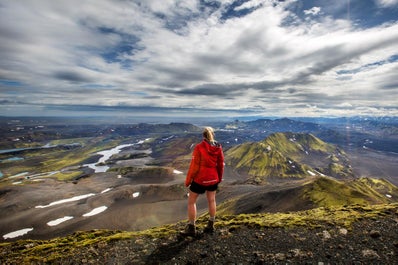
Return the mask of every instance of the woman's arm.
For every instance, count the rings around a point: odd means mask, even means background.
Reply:
[[[199,150],[198,146],[196,146],[193,152],[191,162],[190,161],[190,166],[187,174],[185,182],[185,186],[188,187],[192,182],[197,174],[199,170],[200,164],[200,159],[201,159]]]

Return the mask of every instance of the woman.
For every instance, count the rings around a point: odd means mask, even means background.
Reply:
[[[214,130],[210,127],[205,127],[203,133],[203,141],[195,146],[192,156],[191,163],[185,181],[185,186],[189,187],[188,210],[188,218],[189,222],[186,228],[185,233],[189,235],[195,235],[196,231],[195,224],[197,211],[196,208],[196,202],[199,195],[206,193],[208,204],[208,208],[210,217],[205,231],[210,233],[214,232],[214,224],[216,212],[216,202],[215,198],[218,185],[222,180],[224,168],[224,157],[221,145],[215,141]]]

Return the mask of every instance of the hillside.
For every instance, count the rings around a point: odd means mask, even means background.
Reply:
[[[242,193],[226,200],[218,205],[218,212],[222,214],[264,213],[269,212],[284,212],[306,210],[321,207],[331,207],[352,205],[356,204],[365,205],[383,204],[397,202],[398,194],[398,188],[387,181],[382,179],[362,178],[346,181],[341,181],[328,177],[314,177],[295,183],[285,184],[281,186],[253,188],[248,192]]]
[[[346,154],[336,146],[324,142],[318,138],[310,134],[300,133],[274,133],[262,141],[244,143],[231,148],[225,153],[226,165],[231,167],[240,174],[247,177],[248,183],[265,184],[274,178],[304,178],[309,176],[322,175],[332,176],[336,178],[352,178],[353,174]]]
[[[96,230],[75,233],[69,236],[46,241],[24,240],[0,244],[0,264],[7,264],[166,264],[287,264],[291,263],[300,264],[345,264],[349,263],[362,264],[366,263],[395,264],[398,251],[398,235],[397,231],[398,203],[369,206],[361,206],[357,205],[317,209],[292,213],[229,215],[218,216],[215,234],[201,234],[194,238],[180,236],[179,231],[183,229],[184,223],[163,226],[139,232],[131,232]],[[199,219],[200,228],[203,229],[206,216]]]

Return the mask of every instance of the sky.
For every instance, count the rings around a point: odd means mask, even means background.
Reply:
[[[326,117],[363,115],[380,116],[398,116],[398,0],[288,0],[284,1],[270,0],[85,0],[0,0],[0,116],[88,116],[199,117],[205,118],[251,116],[278,117]]]

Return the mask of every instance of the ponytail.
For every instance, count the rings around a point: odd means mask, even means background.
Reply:
[[[203,133],[203,137],[207,140],[212,143],[215,142],[214,131],[215,130],[211,127],[205,127]]]

